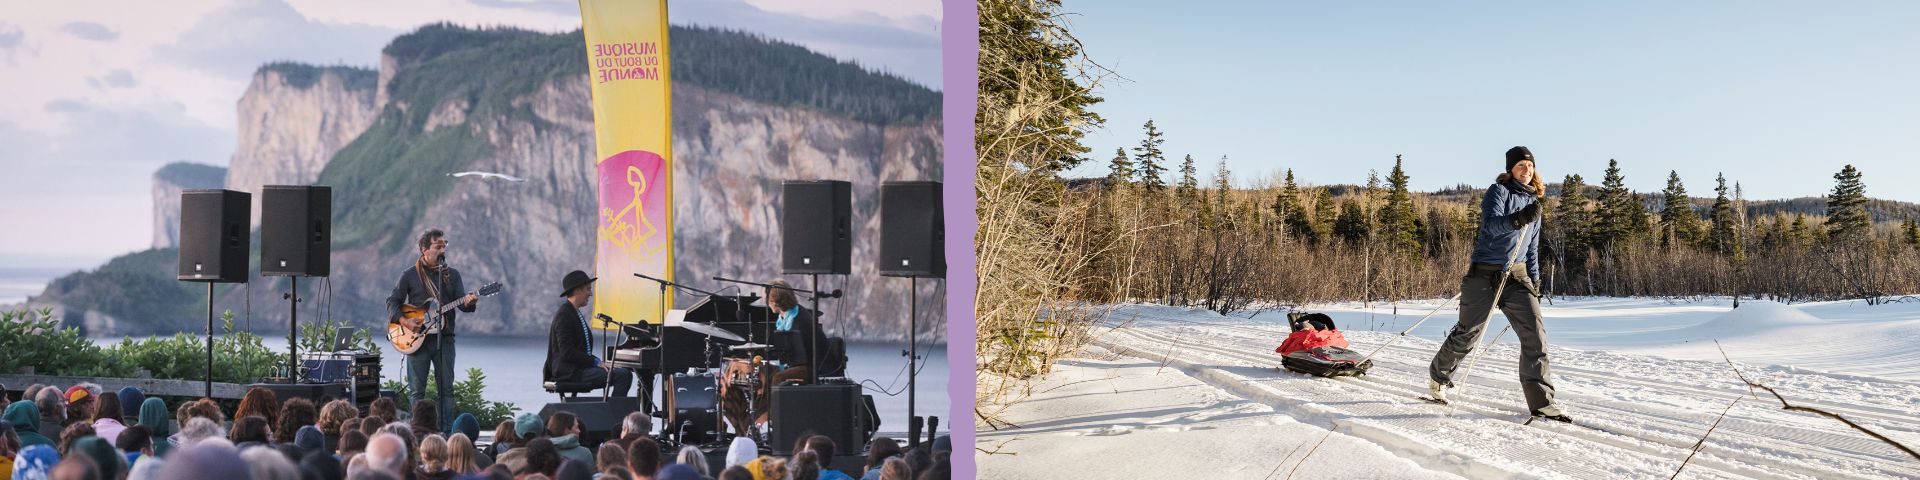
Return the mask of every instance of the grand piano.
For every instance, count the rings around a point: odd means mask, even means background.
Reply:
[[[768,307],[753,304],[763,298],[756,295],[742,296],[705,296],[687,308],[679,326],[646,325],[638,328],[652,335],[653,339],[638,338],[630,331],[626,342],[608,347],[606,358],[612,359],[614,366],[659,373],[684,372],[691,368],[719,368],[723,357],[747,358],[757,354],[772,359],[804,358],[804,342],[787,341],[784,334],[776,335],[773,324],[774,317]],[[729,347],[750,343],[782,345],[780,351],[733,351]],[[737,340],[694,330],[707,325],[738,336]],[[654,339],[658,340],[658,347],[642,349]],[[703,325],[686,325],[694,322]]]

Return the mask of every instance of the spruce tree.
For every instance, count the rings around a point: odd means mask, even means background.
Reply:
[[[1811,228],[1807,222],[1804,213],[1797,213],[1795,218],[1788,231],[1789,235],[1788,240],[1790,245],[1796,248],[1808,246],[1812,240]]]
[[[1124,148],[1116,148],[1116,157],[1111,160],[1110,165],[1110,172],[1106,179],[1108,186],[1117,186],[1128,183],[1134,174],[1134,164],[1129,158]]]
[[[1862,236],[1871,231],[1871,219],[1866,208],[1867,200],[1865,194],[1860,172],[1850,165],[1846,165],[1841,172],[1834,175],[1836,186],[1829,196],[1827,210],[1827,232],[1832,239],[1838,240]]]
[[[1146,136],[1141,142],[1140,146],[1134,148],[1134,157],[1137,161],[1136,169],[1137,183],[1145,187],[1146,191],[1157,193],[1166,187],[1162,175],[1166,168],[1160,165],[1166,160],[1160,146],[1165,140],[1161,138],[1164,134],[1155,127],[1152,120],[1148,120],[1143,127],[1146,132]]]
[[[1224,230],[1231,230],[1237,227],[1230,214],[1232,210],[1229,195],[1231,188],[1231,174],[1226,165],[1227,157],[1223,155],[1216,171],[1213,200],[1208,203],[1218,206],[1215,210],[1215,226]]]
[[[1904,219],[1902,230],[1902,241],[1909,246],[1920,246],[1920,222],[1916,222],[1910,215]]]
[[[1351,195],[1340,203],[1338,215],[1333,226],[1333,235],[1350,245],[1359,245],[1366,241],[1370,228],[1367,209]]]
[[[1326,244],[1331,237],[1333,224],[1337,222],[1335,204],[1328,187],[1319,187],[1315,198],[1314,213],[1312,220],[1312,239],[1315,244]]]
[[[1182,177],[1176,189],[1176,199],[1186,205],[1191,206],[1197,204],[1198,194],[1198,188],[1196,174],[1196,169],[1191,154],[1185,156],[1184,161],[1180,169]]]
[[[1380,212],[1380,227],[1390,247],[1417,257],[1422,250],[1420,233],[1425,229],[1421,220],[1415,211],[1409,190],[1410,178],[1404,173],[1400,156],[1396,155],[1396,163],[1387,179],[1390,189],[1387,199]]]
[[[1596,247],[1602,247],[1608,243],[1644,232],[1648,213],[1636,194],[1626,188],[1616,160],[1610,160],[1603,181],[1600,202],[1596,217],[1595,233]]]
[[[1682,182],[1676,171],[1671,171],[1667,186],[1664,192],[1664,206],[1660,213],[1660,240],[1663,247],[1677,242],[1682,245],[1693,246],[1701,244],[1703,234],[1699,219],[1693,208]]]
[[[1586,196],[1587,187],[1579,174],[1571,174],[1564,179],[1555,213],[1556,223],[1561,230],[1561,240],[1564,244],[1560,246],[1565,256],[1565,267],[1570,276],[1584,269],[1589,250],[1594,241],[1594,226],[1595,216],[1590,207],[1592,203]]]
[[[1744,254],[1742,242],[1738,235],[1737,222],[1733,210],[1733,204],[1728,195],[1728,188],[1723,173],[1718,177],[1717,198],[1711,209],[1711,218],[1712,228],[1710,236],[1712,247],[1719,253],[1730,258],[1742,258]]]
[[[1287,231],[1296,236],[1309,237],[1313,234],[1311,223],[1300,197],[1300,193],[1292,172],[1288,169],[1281,191],[1276,197],[1272,207],[1275,216]]]

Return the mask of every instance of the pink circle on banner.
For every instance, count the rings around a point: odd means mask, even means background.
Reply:
[[[665,174],[666,161],[659,154],[640,150],[630,150],[613,155],[599,162],[597,168],[599,191],[599,229],[601,243],[610,242],[615,247],[626,252],[628,259],[644,262],[654,262],[654,256],[664,251],[670,240],[666,195],[669,188]]]

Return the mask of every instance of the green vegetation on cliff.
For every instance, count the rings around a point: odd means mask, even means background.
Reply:
[[[376,87],[379,73],[373,69],[349,66],[318,66],[296,62],[278,61],[263,65],[256,71],[256,75],[261,73],[272,72],[280,73],[288,85],[301,89],[311,88],[325,73],[332,73],[341,79],[345,88],[350,91],[370,90]]]

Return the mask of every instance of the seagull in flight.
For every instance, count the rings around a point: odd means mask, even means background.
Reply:
[[[512,182],[524,182],[525,179],[497,173],[476,171],[466,171],[468,172],[450,173],[446,176],[455,177],[463,177],[476,176],[482,179],[486,180],[503,179]]]

